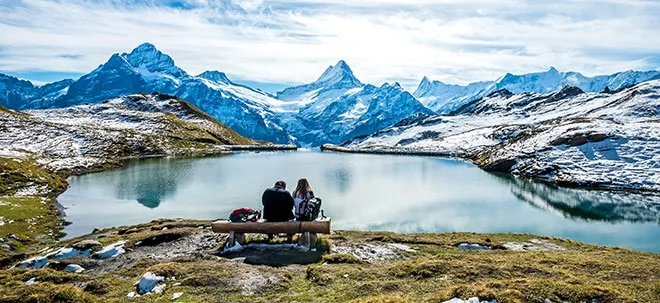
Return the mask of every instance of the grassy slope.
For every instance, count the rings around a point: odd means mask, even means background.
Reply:
[[[201,130],[207,133],[205,134],[211,137],[210,139],[218,142],[215,144],[238,145],[252,145],[261,144],[265,143],[244,137],[227,126],[190,103],[178,97],[164,94],[156,94],[156,97],[163,99],[174,99],[182,105],[182,108],[202,118],[211,122],[214,127],[211,131],[202,130],[201,127],[187,123],[181,119],[172,119],[173,124],[189,131],[196,131]],[[169,115],[170,117],[174,116],[176,118],[174,115]],[[196,136],[200,136],[198,132]],[[183,125],[182,123],[187,124],[189,125]],[[208,138],[208,137],[201,135],[204,137]]]
[[[55,196],[66,188],[66,183],[63,178],[46,170],[30,159],[14,160],[0,157],[0,216],[5,223],[0,228],[0,236],[13,251],[20,252],[24,251],[30,246],[52,241],[61,235],[59,231],[60,222],[58,218],[59,213],[55,208]],[[39,195],[13,196],[17,191],[30,185],[44,187],[47,194]],[[0,249],[0,264],[4,263],[4,259],[7,254],[4,249]],[[13,235],[18,239],[10,239],[9,235]]]

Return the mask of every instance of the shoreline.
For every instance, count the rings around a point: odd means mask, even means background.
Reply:
[[[488,170],[474,162],[474,159],[461,157],[455,153],[447,152],[428,151],[411,149],[383,148],[364,149],[360,148],[349,148],[333,144],[324,144],[319,147],[322,152],[332,152],[343,153],[364,154],[387,155],[416,156],[441,157],[441,158],[454,159],[468,162],[478,167],[485,172],[494,173],[502,173],[512,176],[528,178],[539,182],[551,185],[555,185],[568,188],[591,190],[602,190],[614,192],[633,193],[641,194],[660,195],[660,191],[651,189],[627,187],[610,186],[585,182],[584,183],[572,181],[560,180],[554,180],[533,176],[520,175],[509,172],[494,170]]]

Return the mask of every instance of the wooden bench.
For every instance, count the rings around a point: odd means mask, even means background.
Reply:
[[[317,234],[330,234],[330,217],[313,221],[298,221],[276,222],[264,222],[266,221],[237,223],[226,220],[220,220],[212,222],[212,230],[217,233],[229,233],[228,243],[228,247],[233,247],[236,243],[245,244],[245,233],[278,234],[282,233],[291,234],[296,234],[300,233],[299,244],[311,248],[316,244]]]

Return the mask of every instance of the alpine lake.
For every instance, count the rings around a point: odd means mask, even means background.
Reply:
[[[287,190],[293,191],[298,179],[304,177],[308,179],[316,195],[321,198],[325,215],[332,218],[332,229],[374,230],[407,233],[448,232],[503,232],[528,233],[566,238],[593,244],[630,248],[645,251],[660,252],[660,196],[633,192],[566,188],[502,174],[488,173],[465,161],[433,157],[334,153],[301,150],[292,152],[245,152],[204,158],[160,158],[132,161],[124,168],[69,178],[70,188],[57,199],[66,212],[65,220],[71,222],[64,230],[68,238],[89,233],[95,228],[137,224],[160,218],[184,218],[207,219],[227,218],[232,209],[243,207],[261,208],[261,194],[278,179],[287,181]]]

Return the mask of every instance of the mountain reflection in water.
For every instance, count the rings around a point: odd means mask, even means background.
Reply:
[[[146,168],[138,166],[130,166],[125,169],[117,171],[116,180],[116,197],[119,199],[130,200],[134,200],[148,208],[155,208],[159,206],[162,201],[175,195],[184,178],[191,171],[191,162],[187,161],[174,161],[170,158],[159,158],[146,160],[153,164]]]
[[[537,182],[529,179],[515,177],[510,175],[494,174],[509,185],[513,194],[517,197],[533,206],[543,210],[560,214],[566,218],[612,222],[642,222],[660,224],[660,195],[652,193],[645,193],[623,192],[605,190],[574,188],[561,187],[556,185]]]

